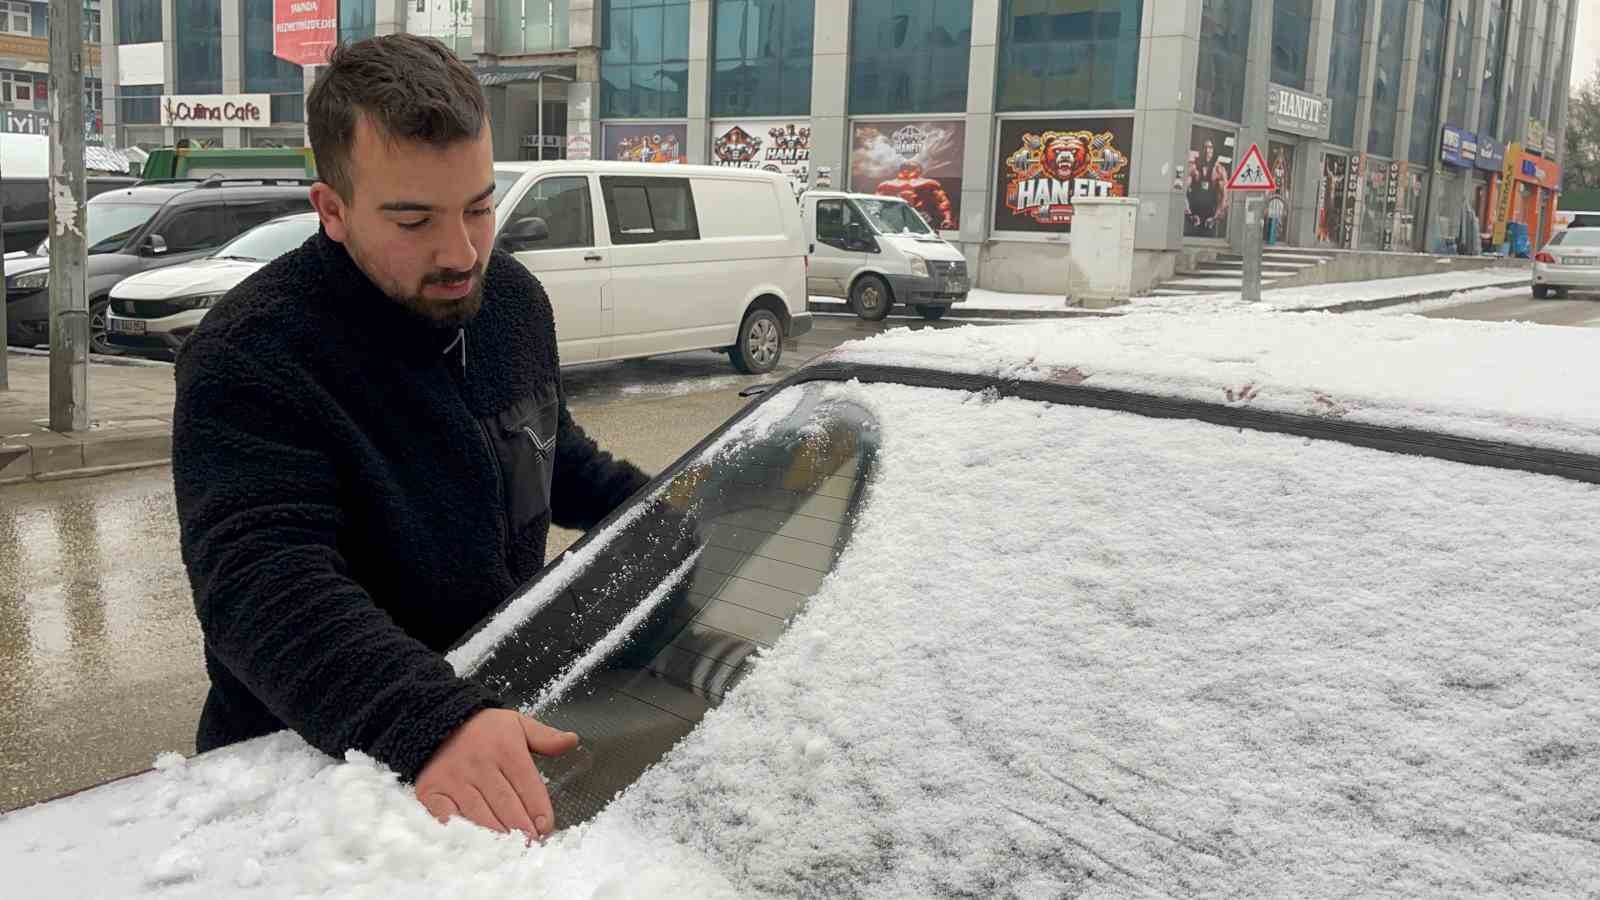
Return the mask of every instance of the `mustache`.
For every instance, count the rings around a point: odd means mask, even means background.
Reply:
[[[437,284],[453,284],[481,275],[483,268],[481,263],[470,270],[439,270],[424,277],[422,281],[423,286]]]

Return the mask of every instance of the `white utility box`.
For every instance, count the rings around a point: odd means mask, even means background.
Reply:
[[[1126,301],[1132,296],[1135,238],[1139,200],[1131,198],[1103,198],[1081,197],[1074,199],[1070,249],[1071,264],[1067,294],[1068,302],[1083,306],[1105,306]]]

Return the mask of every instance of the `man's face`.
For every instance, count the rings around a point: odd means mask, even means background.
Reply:
[[[1207,140],[1204,145],[1204,156],[1205,160],[1209,161],[1215,158],[1215,150],[1213,142],[1209,140]]]
[[[350,157],[351,197],[347,200],[324,183],[312,189],[312,201],[331,239],[342,242],[360,268],[389,297],[425,319],[443,326],[458,326],[471,320],[482,306],[483,275],[494,241],[492,138],[487,123],[476,138],[440,148],[419,143],[392,141],[363,117],[358,122]]]

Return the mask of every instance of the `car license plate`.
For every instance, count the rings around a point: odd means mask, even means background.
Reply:
[[[140,319],[133,319],[113,318],[108,321],[108,327],[111,332],[132,335],[145,335],[147,330],[147,322]]]
[[[1587,266],[1595,264],[1597,258],[1591,257],[1561,257],[1561,264],[1569,266]]]

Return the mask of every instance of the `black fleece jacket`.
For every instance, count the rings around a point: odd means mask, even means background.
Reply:
[[[183,554],[192,585],[211,684],[197,731],[200,751],[289,727],[331,756],[358,748],[412,780],[446,737],[472,713],[501,704],[493,691],[456,675],[441,654],[542,567],[549,525],[592,528],[647,481],[638,469],[599,450],[569,416],[561,386],[551,308],[541,285],[512,258],[497,252],[486,267],[483,311],[463,330],[427,324],[377,290],[339,244],[321,233],[235,288],[197,327],[178,359],[172,460]]]

